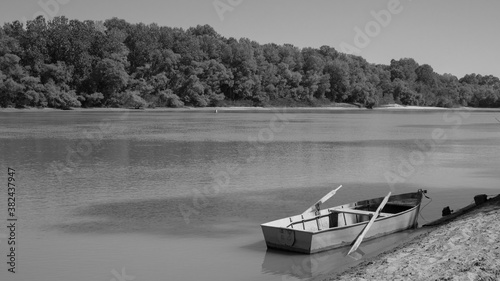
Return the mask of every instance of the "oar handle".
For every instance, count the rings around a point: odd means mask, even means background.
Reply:
[[[340,186],[333,190],[328,193],[319,200],[313,205],[307,209],[301,214],[304,214],[314,212],[319,212],[320,206],[325,202],[335,195],[338,190],[343,186],[341,184]]]

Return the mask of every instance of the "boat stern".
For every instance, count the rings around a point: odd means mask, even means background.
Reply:
[[[311,250],[312,232],[306,231],[290,228],[277,226],[273,225],[273,221],[269,223],[263,224],[261,226],[265,241],[268,248],[279,249],[290,251],[305,253],[310,254]]]

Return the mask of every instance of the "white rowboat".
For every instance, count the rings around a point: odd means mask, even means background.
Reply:
[[[354,252],[363,238],[370,239],[417,227],[417,220],[424,191],[420,190],[416,192],[389,196],[372,199],[360,201],[331,208],[320,209],[320,205],[326,200],[319,201],[305,212],[301,214],[272,221],[261,225],[264,237],[268,248],[273,248],[309,254],[350,245],[357,244],[349,252]],[[381,208],[376,219],[372,220],[380,205]]]

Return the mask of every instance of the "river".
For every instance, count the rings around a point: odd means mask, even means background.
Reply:
[[[259,224],[302,212],[327,192],[341,184],[343,188],[331,200],[331,205],[384,196],[389,192],[400,193],[426,189],[433,202],[425,198],[420,224],[440,217],[442,207],[457,209],[470,203],[477,194],[498,194],[500,187],[500,133],[499,112],[477,111],[426,111],[366,110],[245,112],[233,111],[82,111],[36,111],[0,112],[0,223],[7,226],[8,168],[15,169],[16,230],[15,275],[8,271],[9,234],[6,226],[0,229],[0,280],[70,280],[74,281],[147,280],[297,280],[336,270],[347,263],[339,252],[333,251],[310,257],[266,250]],[[412,233],[401,233],[373,242],[362,243],[361,249],[370,255]]]

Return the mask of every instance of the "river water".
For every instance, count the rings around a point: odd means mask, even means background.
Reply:
[[[0,228],[0,280],[70,280],[74,281],[121,280],[296,280],[334,271],[349,264],[340,250],[312,256],[297,255],[266,250],[259,224],[302,212],[331,189],[343,185],[330,204],[335,205],[386,195],[389,191],[401,193],[427,189],[432,202],[423,209],[420,224],[440,217],[443,206],[457,209],[470,203],[477,194],[498,194],[500,187],[500,133],[499,112],[475,111],[320,111],[298,112],[279,110],[275,112],[193,111],[100,111],[0,112],[0,222],[4,227]],[[7,201],[8,168],[15,169],[16,226],[16,274],[8,272],[8,220]],[[368,256],[412,234],[401,233],[381,239],[363,243],[361,248]]]

